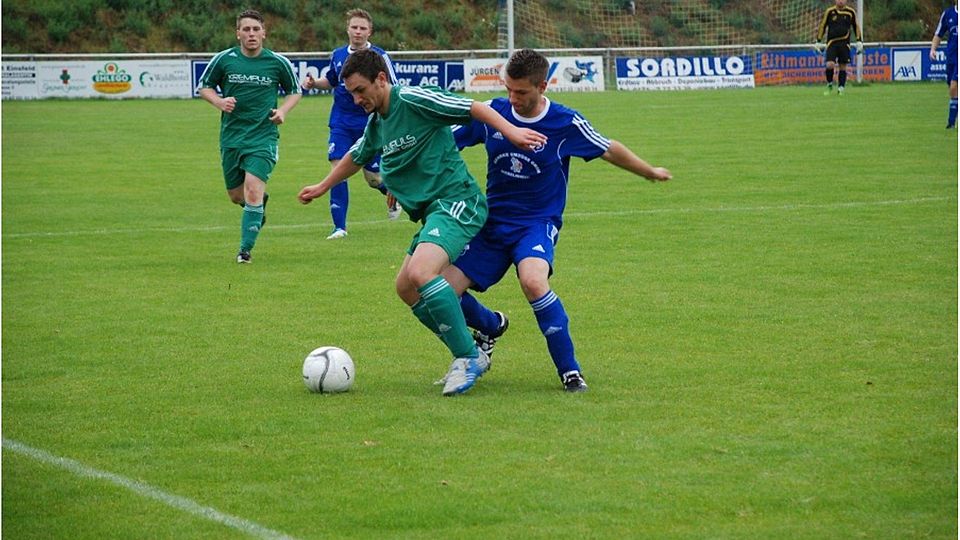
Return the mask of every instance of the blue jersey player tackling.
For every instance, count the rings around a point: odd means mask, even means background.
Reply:
[[[937,51],[943,39],[947,39],[946,58],[946,73],[950,96],[947,129],[955,128],[957,115],[958,81],[958,37],[957,32],[958,18],[957,1],[955,0],[952,7],[946,9],[941,16],[932,41],[929,55],[931,60],[937,60]]]
[[[623,145],[600,134],[576,111],[545,98],[549,64],[546,58],[534,50],[524,49],[516,52],[508,61],[504,80],[509,98],[495,98],[489,105],[512,124],[535,130],[547,136],[547,143],[533,150],[520,150],[489,126],[476,121],[453,129],[459,148],[484,143],[488,155],[487,192],[489,215],[485,225],[452,266],[445,269],[443,275],[461,296],[461,304],[467,324],[475,329],[474,338],[484,352],[491,352],[495,341],[507,328],[507,319],[502,313],[491,311],[466,292],[467,288],[483,291],[500,281],[511,265],[515,265],[522,290],[533,311],[565,390],[578,393],[587,389],[569,331],[567,314],[557,294],[550,289],[549,280],[566,201],[570,157],[578,157],[589,160],[599,157],[619,167],[653,181],[665,181],[672,177],[667,169],[651,166]]]
[[[346,89],[340,75],[341,70],[349,55],[358,50],[369,49],[381,55],[385,61],[390,82],[396,84],[396,78],[390,58],[384,50],[370,44],[369,39],[373,30],[372,16],[364,9],[353,9],[346,12],[349,44],[332,51],[329,68],[325,76],[318,79],[308,76],[303,88],[333,89],[333,102],[329,120],[328,159],[334,167],[362,135],[369,115],[360,106],[355,104],[352,96]],[[334,187],[330,193],[329,204],[334,230],[326,239],[338,239],[347,236],[347,214],[349,203],[348,183],[344,182]],[[363,175],[369,186],[387,195],[380,173],[380,159],[378,155],[363,166]],[[393,198],[388,196],[388,216],[392,221],[399,217],[401,210]]]

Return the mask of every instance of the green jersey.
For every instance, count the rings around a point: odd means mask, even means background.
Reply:
[[[200,77],[199,86],[215,89],[219,86],[223,97],[236,97],[235,109],[230,113],[221,113],[220,148],[256,148],[276,145],[279,137],[279,129],[269,119],[270,112],[277,107],[278,86],[288,94],[301,94],[300,86],[288,58],[263,48],[257,57],[251,58],[244,55],[240,47],[234,47],[218,53],[210,62]]]
[[[419,221],[430,204],[438,199],[463,200],[481,192],[475,180],[468,171],[455,143],[450,126],[471,122],[470,110],[473,100],[447,92],[435,86],[423,86],[407,87],[394,85],[390,92],[390,102],[387,114],[371,113],[362,137],[351,148],[351,158],[357,164],[368,163],[377,153],[381,154],[381,175],[384,183],[413,221]]]

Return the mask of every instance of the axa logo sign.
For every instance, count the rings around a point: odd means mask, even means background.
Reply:
[[[894,76],[896,80],[920,80],[920,75],[918,71],[915,67],[911,66],[905,66],[897,69]]]
[[[922,79],[922,50],[895,50],[893,54],[893,81],[918,81]]]

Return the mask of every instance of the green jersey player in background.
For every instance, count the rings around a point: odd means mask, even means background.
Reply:
[[[481,228],[487,217],[486,199],[459,154],[450,127],[476,119],[490,125],[517,147],[536,148],[546,144],[546,137],[533,130],[514,126],[487,105],[434,87],[402,87],[391,85],[382,55],[368,48],[351,54],[342,67],[341,78],[354,99],[370,116],[363,135],[320,183],[304,187],[297,196],[304,205],[325,194],[334,186],[356,173],[380,151],[381,155],[381,173],[384,184],[413,221],[422,225],[413,238],[396,279],[397,293],[421,323],[441,339],[454,356],[442,393],[447,397],[468,391],[489,366],[489,359],[479,349],[466,325],[457,294],[440,274],[460,254],[467,243]]]
[[[200,79],[200,96],[221,111],[220,148],[222,169],[228,195],[232,202],[243,207],[240,248],[237,257],[237,263],[250,263],[252,250],[265,220],[264,209],[267,199],[264,189],[278,158],[279,125],[283,123],[287,114],[301,100],[302,94],[291,64],[286,58],[262,47],[266,36],[263,19],[259,12],[247,9],[237,17],[236,30],[240,45],[218,53],[207,66]],[[278,86],[288,94],[278,108]],[[217,94],[216,87],[221,89],[222,96]]]

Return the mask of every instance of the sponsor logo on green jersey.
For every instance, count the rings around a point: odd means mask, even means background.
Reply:
[[[409,134],[390,141],[382,147],[381,155],[385,157],[393,153],[410,148],[416,145],[417,141],[416,137]]]
[[[236,73],[228,74],[228,82],[232,84],[251,84],[261,86],[273,86],[277,84],[271,77],[259,75],[249,75]]]

